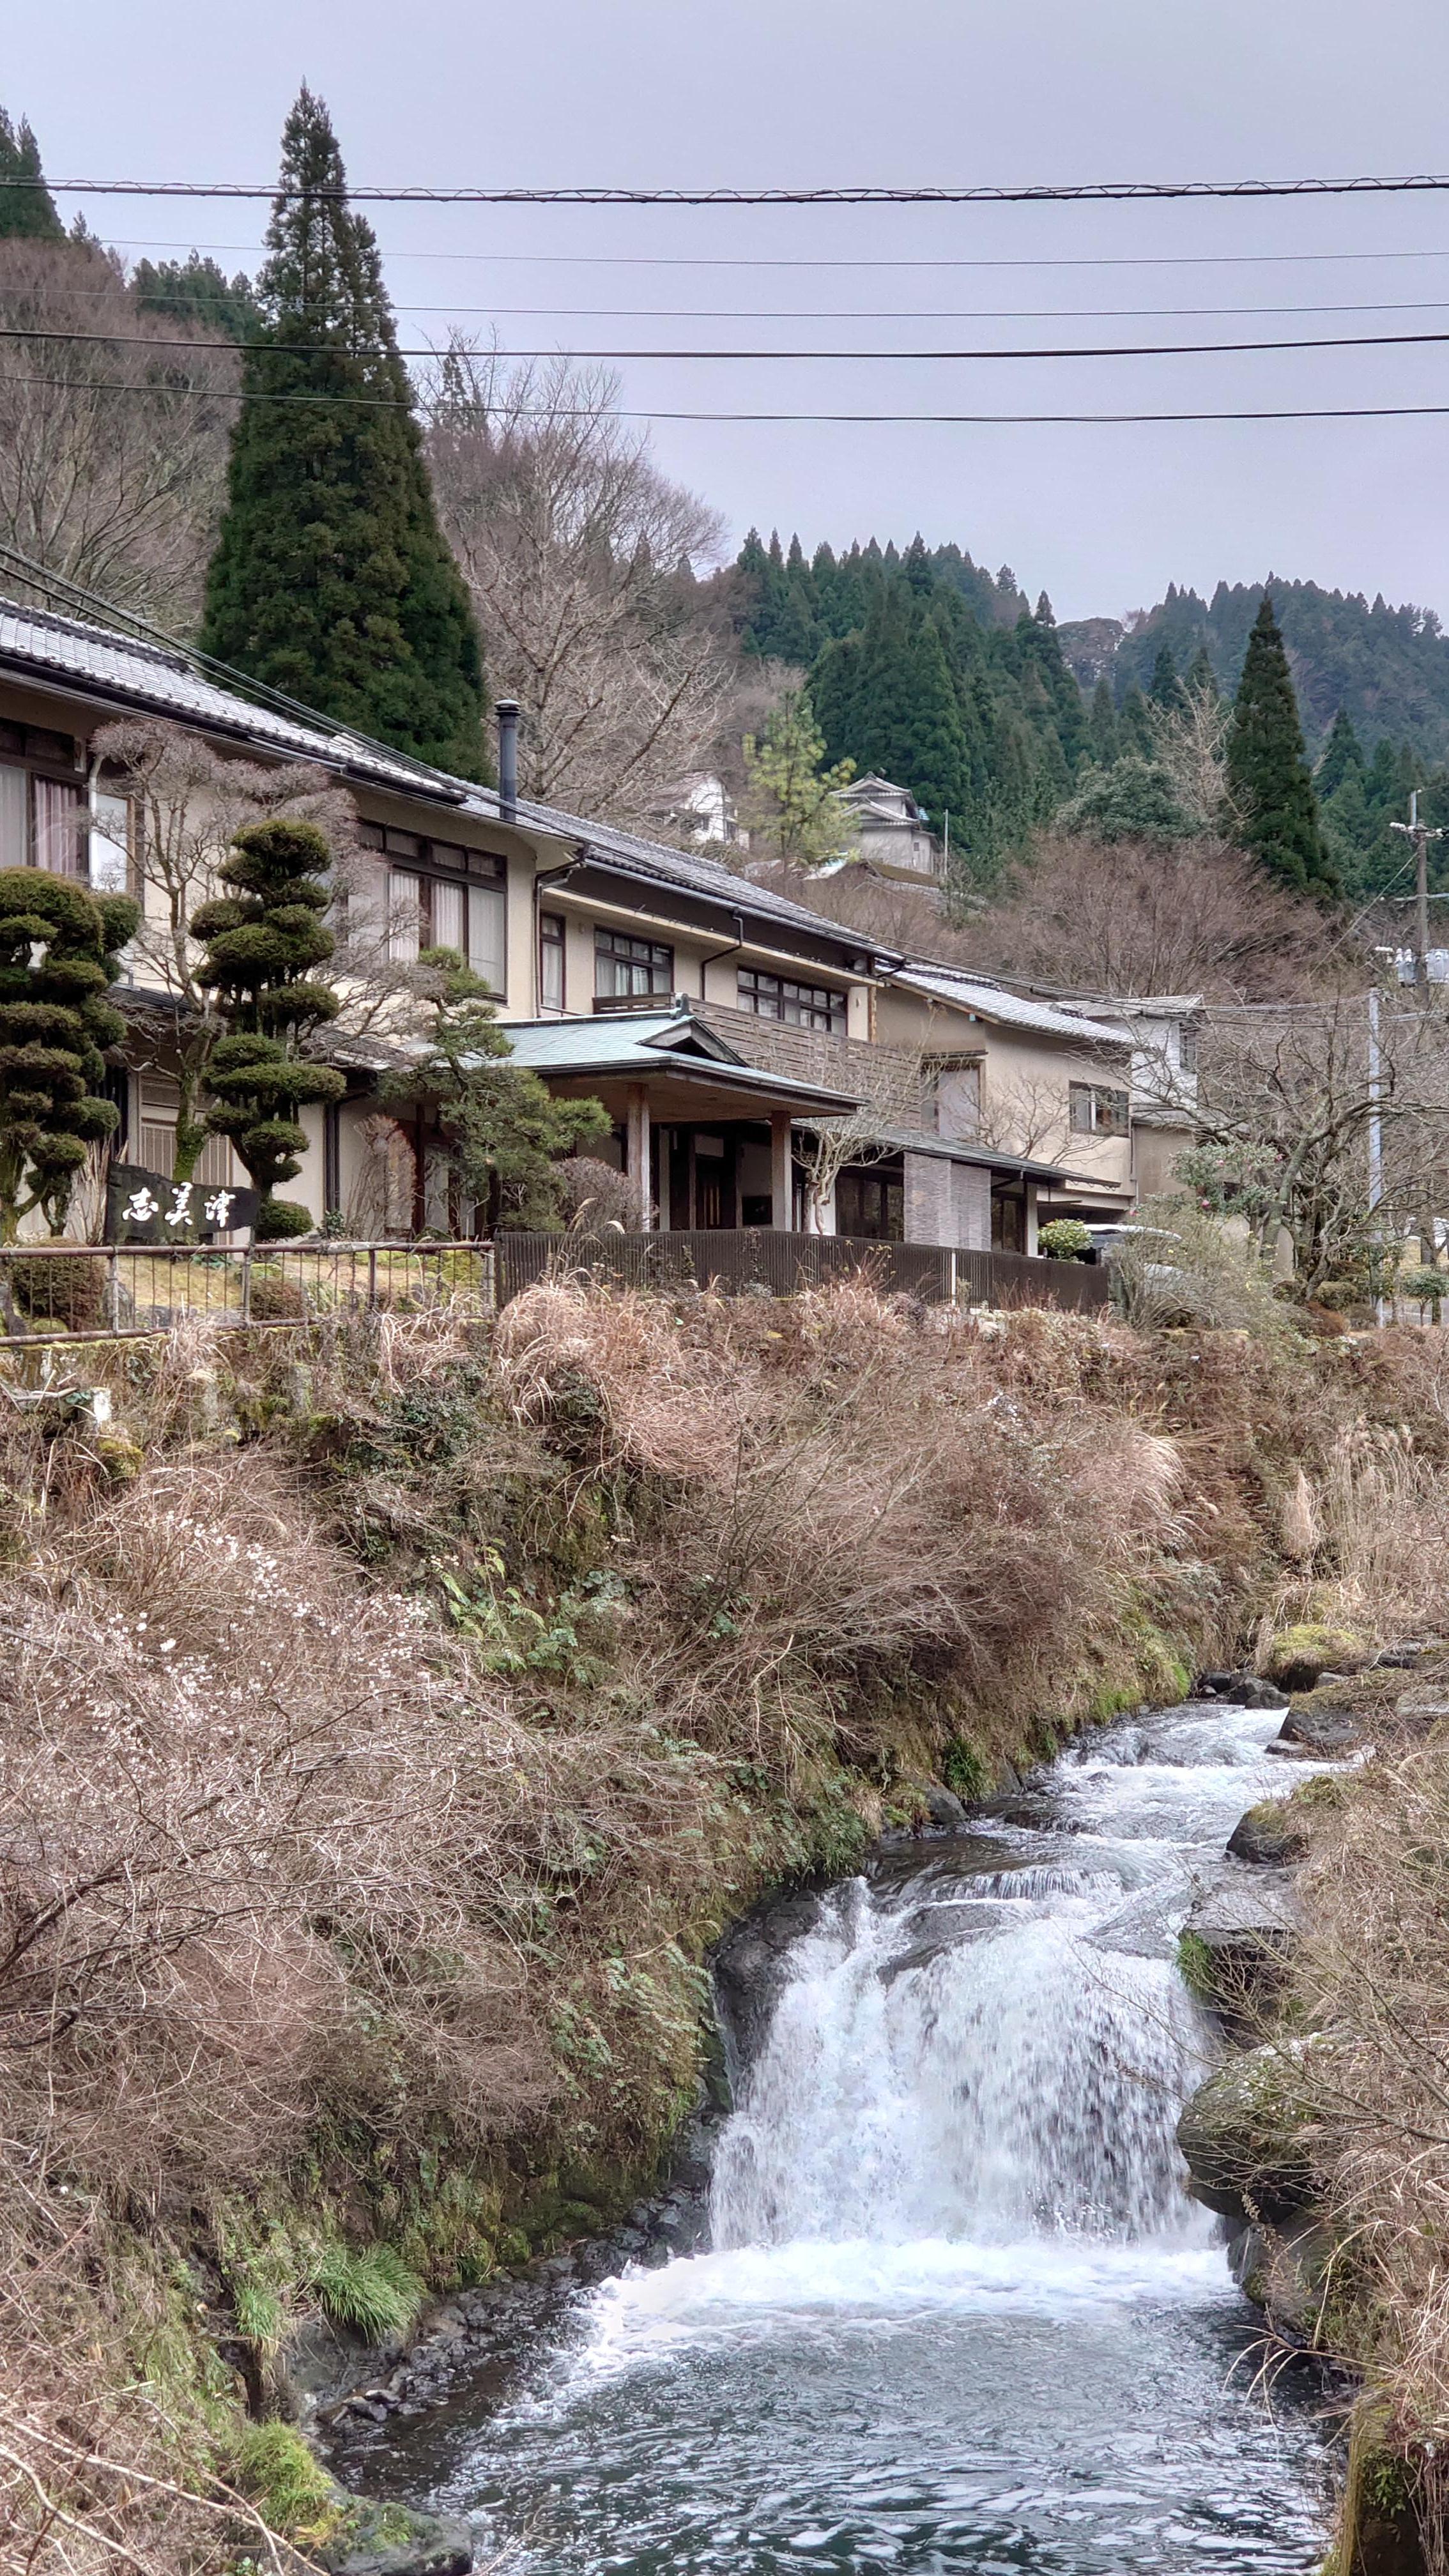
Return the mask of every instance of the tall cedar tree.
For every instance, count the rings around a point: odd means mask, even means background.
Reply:
[[[90,1146],[115,1130],[119,1112],[103,1095],[106,1070],[103,1050],[120,1042],[125,1024],[106,996],[118,972],[118,953],[138,925],[139,906],[125,896],[95,896],[79,884],[48,871],[20,868],[0,872],[0,1240],[14,1241],[22,1217],[38,1208],[55,1235],[63,1230],[73,1182]]]
[[[476,779],[488,776],[482,724],[483,659],[466,589],[441,535],[374,234],[345,204],[343,164],[325,107],[304,86],[284,130],[281,182],[267,237],[269,255],[256,285],[263,326],[245,359],[244,395],[232,438],[227,505],[209,574],[202,644],[208,652],[415,756]]]
[[[215,994],[228,1032],[214,1045],[206,1071],[208,1129],[229,1137],[261,1196],[255,1231],[260,1241],[310,1232],[314,1222],[304,1206],[275,1198],[277,1186],[296,1177],[308,1139],[296,1116],[300,1105],[338,1100],[347,1088],[343,1073],[299,1055],[302,1038],[337,1015],[338,997],[313,971],[332,955],[335,942],[322,917],[330,897],[326,879],[331,853],[325,836],[314,824],[277,818],[242,828],[217,873],[230,892],[197,908],[189,926],[207,948],[196,974],[198,983]]]
[[[1323,834],[1287,659],[1270,596],[1265,595],[1250,636],[1227,745],[1227,777],[1230,796],[1239,816],[1241,840],[1282,883],[1325,900],[1341,892],[1338,872]]]
[[[0,181],[11,183],[0,186],[0,238],[6,237],[58,242],[65,238],[63,225],[44,181],[38,144],[28,121],[22,119],[17,127],[4,109],[0,107]]]

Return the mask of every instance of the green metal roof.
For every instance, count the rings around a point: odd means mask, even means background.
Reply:
[[[629,1011],[582,1018],[506,1023],[505,1028],[515,1061],[542,1074],[641,1080],[664,1075],[714,1081],[756,1096],[765,1108],[773,1101],[838,1114],[855,1108],[857,1096],[749,1066],[725,1038],[685,1008],[658,1012]]]

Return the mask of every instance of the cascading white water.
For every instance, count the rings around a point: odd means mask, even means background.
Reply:
[[[1254,2325],[1233,2285],[1214,2221],[1186,2198],[1173,2121],[1213,2045],[1175,1971],[1175,1934],[1240,1813],[1282,1781],[1263,1753],[1272,1718],[1199,1706],[1093,1738],[969,1835],[879,1852],[868,1877],[834,1893],[803,1932],[798,1904],[726,1968],[723,1988],[749,2042],[714,2161],[710,2246],[628,2266],[590,2291],[525,2392],[455,2436],[418,2427],[442,2501],[484,2512],[488,2555],[512,2548],[524,2576],[774,2576],[815,2566],[826,2576],[1246,2576],[1308,2576],[1324,2554],[1312,2411],[1278,2380],[1271,2415],[1255,2394]]]
[[[958,1882],[951,1901],[904,1918],[858,1880],[831,1900],[819,1928],[798,1945],[762,2051],[744,2078],[716,2157],[711,2213],[715,2247],[776,2246],[800,2240],[901,2245],[928,2239],[996,2245],[1049,2235],[1207,2242],[1211,2222],[1184,2197],[1173,2124],[1209,2042],[1169,1959],[1102,1949],[1091,1937],[1121,1886],[1071,1869],[1032,1869]],[[950,1944],[931,1951],[931,1912],[950,1918]]]

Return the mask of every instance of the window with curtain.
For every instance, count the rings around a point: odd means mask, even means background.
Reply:
[[[410,872],[391,869],[388,878],[389,930],[389,956],[393,963],[415,963],[421,950],[430,943],[430,924],[425,918],[425,896],[427,881]]]
[[[87,873],[86,833],[89,814],[84,790],[78,786],[38,776],[33,779],[35,865],[62,876],[81,877]]]
[[[563,915],[540,913],[539,932],[539,1001],[541,1009],[561,1011],[565,1008],[565,921]]]
[[[468,963],[494,996],[505,997],[507,986],[506,935],[506,889],[502,883],[482,884],[474,882],[467,889],[468,917]]]
[[[0,765],[0,866],[15,867],[29,864],[28,794],[28,776],[23,768],[8,764]]]
[[[467,889],[461,884],[433,880],[430,887],[431,903],[430,944],[435,947],[446,947],[466,956],[468,950],[466,923]]]

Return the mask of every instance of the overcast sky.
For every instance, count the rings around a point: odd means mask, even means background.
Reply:
[[[894,0],[541,0],[505,10],[490,0],[185,0],[67,0],[47,8],[8,12],[0,101],[35,124],[50,175],[271,179],[282,118],[303,76],[327,99],[355,183],[902,184],[1395,173],[1448,169],[1449,7],[1429,0]],[[1449,330],[1449,196],[1181,207],[741,210],[375,209],[405,341],[438,341],[454,320],[516,347],[928,348]],[[1060,618],[1123,613],[1180,584],[1291,575],[1449,610],[1445,419],[1112,427],[777,426],[660,422],[653,433],[661,463],[725,511],[733,547],[752,521],[815,542],[925,532],[1050,593]],[[1053,362],[621,363],[624,406],[654,410],[1118,410],[1449,401],[1449,347],[1413,349]],[[254,264],[262,208],[87,199],[88,219],[129,253],[211,245],[228,268]]]

